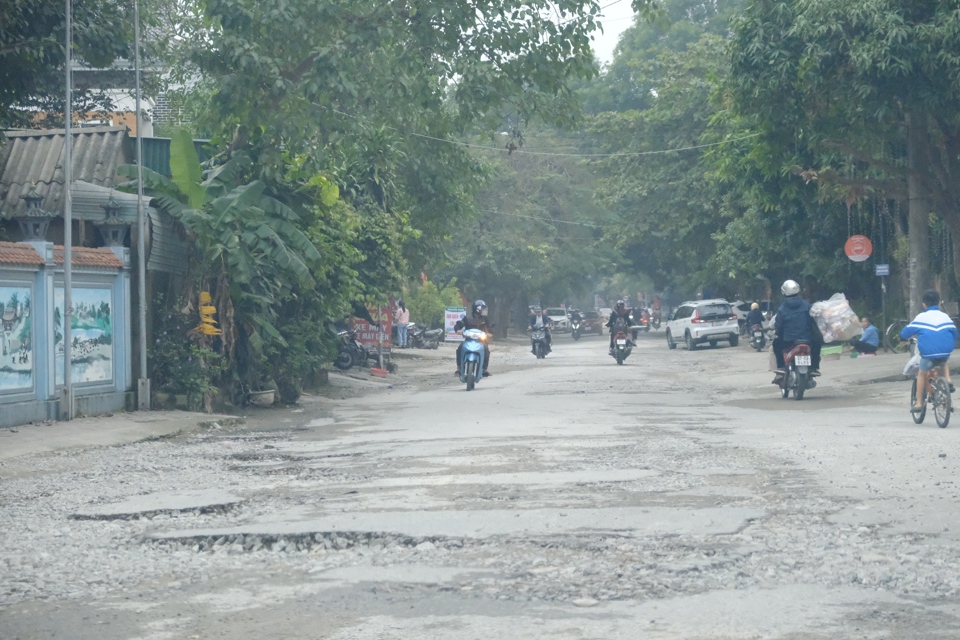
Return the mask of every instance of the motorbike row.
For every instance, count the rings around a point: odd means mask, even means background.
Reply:
[[[795,400],[802,400],[805,391],[817,385],[811,374],[811,352],[809,344],[800,343],[784,355],[785,369],[779,386],[782,398],[787,399],[792,393]],[[638,332],[659,329],[661,322],[659,309],[651,313],[643,309],[633,325],[629,325],[622,319],[618,319],[612,328],[613,340],[612,356],[620,366],[631,354]],[[485,352],[484,344],[490,335],[477,329],[463,330],[463,360],[460,379],[471,391],[483,376]],[[358,340],[355,331],[343,330],[337,333],[342,343],[334,365],[339,369],[346,370],[364,363],[377,355],[371,352]],[[437,349],[443,336],[442,329],[429,330],[416,323],[408,323],[408,338],[411,348]],[[772,336],[767,335],[772,331],[772,327],[765,328],[758,324],[742,329],[750,338],[750,346],[761,353]],[[537,359],[544,359],[551,350],[547,340],[546,330],[542,327],[531,328],[531,350]],[[575,319],[571,324],[572,338],[576,341],[582,336],[582,322]]]
[[[345,329],[337,332],[340,343],[337,357],[333,363],[336,368],[342,370],[348,370],[355,366],[362,366],[370,359],[377,359],[377,353],[367,349],[358,338],[354,330]],[[410,347],[426,349],[437,349],[443,338],[443,329],[428,329],[421,324],[410,322],[408,326],[408,342]]]

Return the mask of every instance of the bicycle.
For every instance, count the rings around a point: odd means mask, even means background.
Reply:
[[[923,396],[923,405],[920,411],[915,413],[911,411],[912,420],[917,424],[921,424],[924,420],[928,403],[933,406],[934,414],[937,424],[941,428],[947,428],[952,410],[952,400],[949,385],[945,377],[945,368],[948,359],[934,359],[934,368],[927,372],[926,385]],[[911,389],[911,410],[915,405],[917,386],[917,378],[914,377]]]
[[[905,327],[911,322],[905,319],[897,319],[888,325],[884,334],[884,346],[886,350],[896,353],[906,353],[910,348],[909,342],[901,339],[900,334],[904,327]]]

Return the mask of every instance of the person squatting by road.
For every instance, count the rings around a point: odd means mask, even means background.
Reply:
[[[851,347],[857,352],[863,354],[875,354],[880,344],[880,338],[878,330],[872,323],[869,316],[863,316],[861,319],[861,325],[863,328],[863,334],[858,338],[851,340]]]
[[[465,329],[478,329],[487,333],[491,333],[491,329],[487,319],[488,311],[486,303],[483,300],[479,299],[474,302],[471,315],[465,315],[458,320],[454,326],[454,331],[459,332]],[[489,346],[484,341],[484,365],[483,376],[488,377],[492,375],[488,370],[490,359],[490,353]],[[458,347],[456,352],[457,368],[455,375],[461,376],[461,367],[463,346],[462,342]]]

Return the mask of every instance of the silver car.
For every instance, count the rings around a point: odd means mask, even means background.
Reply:
[[[688,350],[694,350],[698,344],[707,343],[715,347],[719,341],[727,341],[732,346],[737,346],[739,341],[739,326],[737,314],[728,301],[721,299],[684,302],[676,308],[666,325],[666,336],[668,348],[675,349],[678,341],[683,341]]]
[[[554,331],[562,333],[568,332],[570,330],[569,321],[569,316],[564,308],[545,308],[546,313],[552,320],[554,327]]]

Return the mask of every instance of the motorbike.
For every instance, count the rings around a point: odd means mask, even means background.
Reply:
[[[535,327],[531,329],[531,349],[537,359],[544,359],[551,349],[550,348],[547,343],[546,335],[546,329],[543,327]]]
[[[355,332],[347,329],[338,331],[338,337],[340,341],[338,353],[333,365],[340,370],[348,370],[354,366],[365,364],[369,356],[368,351],[358,339]]]
[[[798,401],[803,399],[805,391],[816,387],[816,382],[811,375],[812,358],[810,343],[800,342],[784,354],[785,371],[780,383],[781,397],[786,400],[792,391],[794,395],[794,399]]]
[[[651,327],[651,323],[650,314],[644,309],[640,314],[638,325],[640,330],[647,332],[649,332]]]
[[[650,324],[654,330],[658,330],[661,325],[661,313],[659,309],[655,309],[651,315],[650,320]]]
[[[463,334],[464,339],[462,351],[461,373],[460,377],[461,381],[466,384],[466,390],[471,391],[483,376],[485,353],[485,343],[489,335],[478,329],[464,329]]]
[[[622,365],[624,361],[631,353],[633,344],[629,337],[629,329],[626,323],[622,318],[618,318],[613,327],[614,338],[613,345],[613,356],[616,360],[618,365]]]
[[[766,339],[762,325],[756,324],[750,328],[751,341],[750,343],[752,348],[759,352],[762,351],[766,343]]]
[[[409,345],[416,348],[431,349],[438,349],[443,333],[443,329],[427,329],[422,325],[412,322],[408,324],[408,341]]]
[[[582,332],[581,327],[582,325],[580,320],[571,320],[571,334],[574,341],[578,341],[580,339]]]

